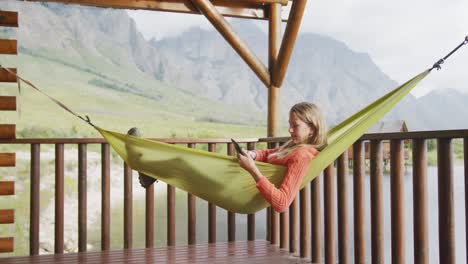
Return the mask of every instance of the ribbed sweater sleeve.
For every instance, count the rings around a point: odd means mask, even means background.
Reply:
[[[267,178],[263,177],[257,182],[256,186],[261,194],[271,205],[274,210],[278,212],[285,212],[294,199],[299,189],[310,163],[312,156],[305,153],[298,153],[295,156],[288,159],[287,166],[287,170],[283,180],[279,188],[276,188]]]
[[[278,151],[279,147],[278,148],[263,150],[255,150],[256,154],[256,156],[255,160],[258,161],[263,162],[267,162],[268,155],[274,152]]]

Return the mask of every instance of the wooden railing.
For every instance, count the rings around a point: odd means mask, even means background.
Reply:
[[[347,151],[336,160],[336,166],[330,166],[318,177],[302,190],[286,213],[279,214],[269,209],[267,216],[267,240],[304,258],[310,258],[312,262],[339,263],[383,263],[385,250],[390,250],[393,263],[405,263],[406,247],[405,224],[413,224],[414,248],[412,263],[429,263],[428,233],[427,140],[437,139],[439,259],[439,263],[455,263],[454,194],[452,139],[463,138],[465,174],[465,207],[468,206],[468,157],[468,130],[440,131],[378,134],[365,135],[353,145],[352,179],[348,178],[349,172]],[[101,250],[110,250],[110,147],[103,139],[14,139],[0,140],[0,144],[31,144],[30,255],[39,254],[40,149],[43,144],[55,144],[55,253],[64,253],[64,144],[78,145],[78,247],[80,252],[86,251],[87,233],[87,146],[95,143],[101,146],[102,190]],[[132,170],[124,164],[124,215],[124,233],[123,248],[133,248]],[[404,142],[408,142],[412,150],[413,178],[413,223],[405,223],[405,206],[411,206],[404,203]],[[229,139],[155,139],[166,143],[183,144],[192,149],[197,145],[206,145],[210,152],[216,151],[218,145],[227,145],[227,155],[235,154]],[[154,247],[154,186],[146,189],[146,217],[145,221],[146,247]],[[175,187],[167,186],[167,246],[175,245]],[[391,198],[391,249],[384,248],[384,188],[390,188]],[[188,229],[187,244],[197,244],[195,196],[187,194]],[[370,215],[365,214],[365,182],[366,168],[364,148],[364,141],[370,141]],[[384,175],[382,142],[390,140],[391,145],[390,162],[390,186],[384,186]],[[216,206],[209,203],[208,216],[208,243],[216,243]],[[266,143],[271,147],[285,142],[287,138],[238,139],[249,149],[254,149],[258,143]],[[227,217],[228,241],[236,241],[236,214],[229,212]],[[255,214],[248,215],[247,240],[263,239],[255,237]],[[367,244],[365,235],[366,221],[371,227],[371,243]],[[347,207],[350,190],[348,184],[352,180],[352,208]],[[347,222],[352,211],[354,226]],[[353,242],[354,254],[349,251]],[[367,253],[372,259],[365,258]],[[320,199],[323,191],[323,203]]]

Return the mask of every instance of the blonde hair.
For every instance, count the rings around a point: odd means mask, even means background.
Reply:
[[[292,113],[299,119],[308,125],[312,130],[312,135],[305,144],[295,144],[291,139],[287,142],[275,153],[272,155],[277,155],[278,158],[283,158],[291,153],[299,147],[304,146],[310,145],[314,147],[319,151],[323,149],[327,144],[327,138],[328,130],[324,119],[318,107],[314,104],[306,102],[303,102],[296,104],[290,109],[290,113]]]

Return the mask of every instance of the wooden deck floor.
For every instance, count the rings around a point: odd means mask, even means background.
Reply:
[[[98,252],[74,253],[68,254],[16,257],[0,258],[0,263],[5,264],[48,263],[259,263],[257,264],[266,263],[270,264],[277,263],[310,263],[306,260],[291,256],[287,250],[281,250],[274,246],[263,240],[255,241],[243,241],[227,243],[203,244],[188,246],[179,246],[162,248],[122,250]]]

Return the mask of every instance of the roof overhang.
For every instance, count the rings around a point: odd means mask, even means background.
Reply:
[[[198,9],[194,6],[190,0],[24,0],[30,2],[53,2],[67,4],[74,4],[106,8],[144,10],[149,10],[170,12],[196,14],[201,14]],[[283,6],[281,14],[281,19],[287,22],[292,2],[291,0],[212,0],[212,3],[223,16],[232,17],[251,19],[269,19],[269,4],[274,3],[279,3]]]

